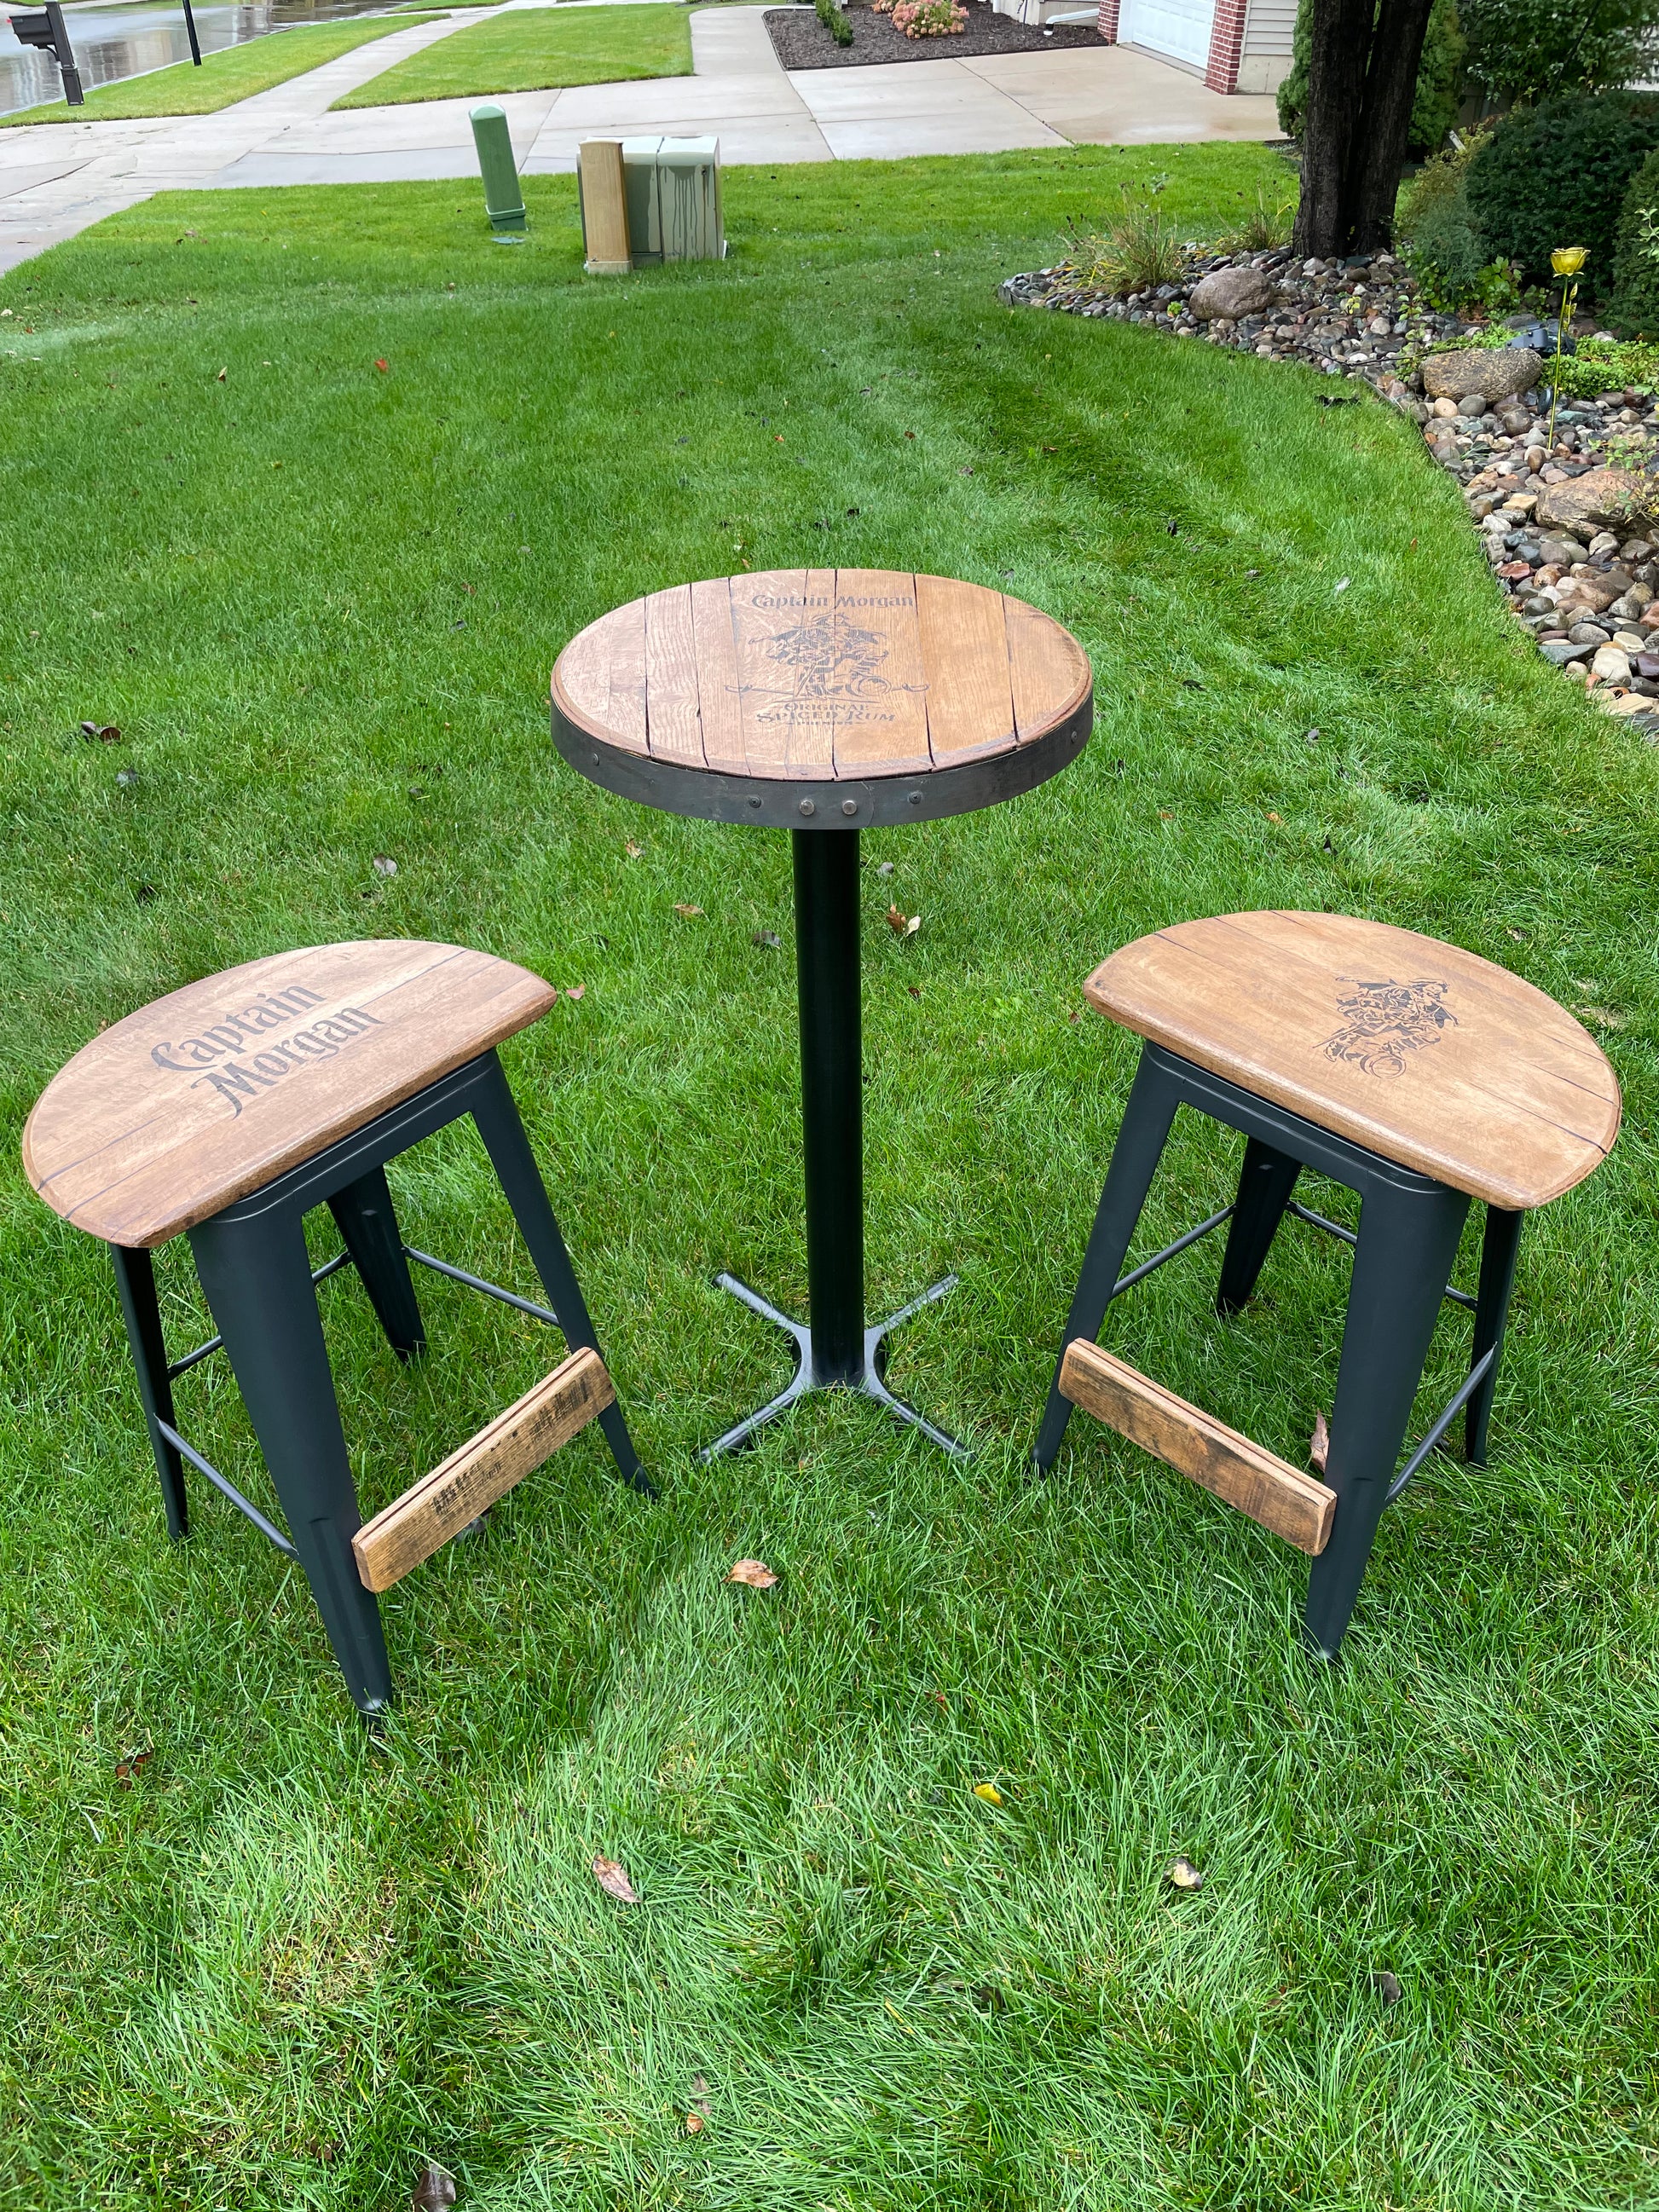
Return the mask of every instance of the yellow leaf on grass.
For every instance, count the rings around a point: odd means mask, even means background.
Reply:
[[[1004,1802],[1003,1796],[994,1784],[988,1782],[974,1785],[974,1794],[981,1800],[992,1805],[1000,1807]]]
[[[1195,1891],[1201,1887],[1206,1878],[1203,1873],[1188,1858],[1183,1856],[1174,1859],[1166,1871],[1166,1879],[1175,1887],[1188,1891]]]

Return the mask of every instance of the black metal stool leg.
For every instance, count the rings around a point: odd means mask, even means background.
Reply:
[[[1178,1102],[1176,1090],[1143,1053],[1121,1126],[1066,1326],[1043,1419],[1033,1455],[1039,1472],[1046,1472],[1059,1450],[1073,1407],[1059,1389],[1059,1373],[1066,1346],[1078,1338],[1096,1340],[1167,1139]]]
[[[1250,1297],[1301,1171],[1301,1163],[1252,1136],[1247,1144],[1215,1300],[1217,1312],[1225,1316],[1241,1310]]]
[[[149,1250],[111,1245],[111,1255],[137,1373],[140,1397],[160,1479],[170,1538],[181,1540],[188,1533],[188,1509],[180,1455],[157,1427],[158,1419],[176,1429],[169,1370]]]
[[[1465,1415],[1465,1458],[1471,1463],[1485,1465],[1487,1455],[1487,1432],[1494,1389],[1500,1360],[1524,1214],[1487,1206],[1471,1357],[1472,1366],[1490,1348],[1495,1352],[1492,1365],[1468,1402]]]
[[[287,1519],[289,1529],[349,1689],[362,1711],[373,1713],[388,1703],[392,1690],[377,1601],[360,1581],[350,1541],[361,1522],[300,1216],[285,1208],[240,1221],[214,1218],[189,1231],[202,1284]]]
[[[489,1079],[476,1097],[471,1111],[567,1342],[574,1347],[587,1346],[603,1354],[571,1262],[505,1074],[495,1060]],[[619,1403],[613,1402],[599,1418],[620,1474],[633,1486],[652,1498],[659,1493],[641,1467]]]
[[[1442,1188],[1425,1193],[1373,1189],[1363,1201],[1334,1408],[1325,1480],[1338,1496],[1328,1548],[1313,1562],[1305,1616],[1310,1641],[1328,1658],[1335,1657],[1363,1580],[1470,1202],[1462,1192]]]
[[[346,1246],[391,1346],[404,1360],[424,1351],[427,1340],[384,1167],[378,1167],[331,1194],[328,1201]]]

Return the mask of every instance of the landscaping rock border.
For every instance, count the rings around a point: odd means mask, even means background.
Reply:
[[[1004,302],[1114,319],[1273,359],[1297,359],[1331,376],[1361,380],[1419,422],[1432,459],[1456,477],[1510,608],[1552,663],[1652,742],[1659,742],[1659,412],[1652,392],[1628,390],[1559,403],[1552,445],[1544,380],[1552,336],[1523,317],[1507,346],[1475,345],[1430,354],[1429,347],[1486,335],[1488,325],[1429,309],[1404,265],[1387,252],[1342,260],[1306,260],[1284,249],[1252,254],[1188,253],[1181,282],[1121,299],[1088,283],[1070,263],[1011,277],[1000,289]]]

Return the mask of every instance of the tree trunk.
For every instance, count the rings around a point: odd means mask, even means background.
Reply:
[[[1418,74],[1432,0],[1380,0],[1356,140],[1358,155],[1350,213],[1352,250],[1369,253],[1392,246],[1395,209],[1405,160]]]
[[[1350,230],[1348,177],[1370,43],[1374,0],[1313,0],[1309,84],[1303,139],[1302,190],[1292,245],[1299,254],[1326,258],[1346,252]]]
[[[1302,191],[1293,242],[1297,252],[1322,258],[1373,252],[1392,244],[1394,207],[1404,161],[1417,77],[1432,0],[1313,0],[1308,96],[1303,140]]]

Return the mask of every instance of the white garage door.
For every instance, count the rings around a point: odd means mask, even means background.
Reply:
[[[1161,53],[1202,70],[1208,63],[1215,0],[1122,0],[1118,33],[1120,40]]]

